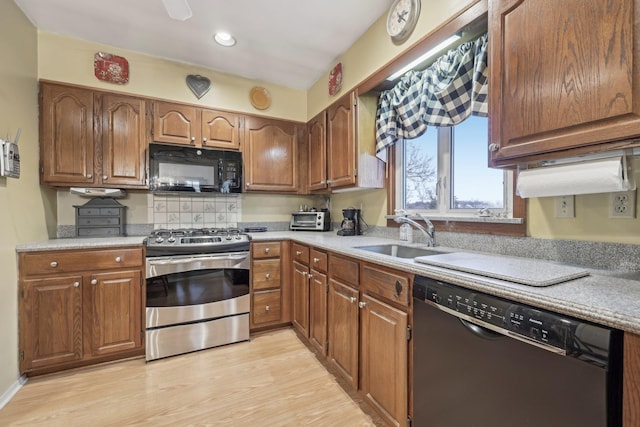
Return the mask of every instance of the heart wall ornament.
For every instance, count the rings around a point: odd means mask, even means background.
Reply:
[[[187,85],[194,94],[198,99],[202,98],[210,89],[211,85],[211,81],[207,78],[200,75],[188,75],[186,78]]]

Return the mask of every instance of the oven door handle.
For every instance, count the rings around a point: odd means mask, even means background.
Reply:
[[[202,270],[217,269],[249,269],[249,252],[244,252],[240,253],[210,254],[202,256],[189,256],[156,258],[147,258],[146,263],[146,278],[151,278],[175,273]]]
[[[202,257],[176,258],[178,259],[161,259],[155,260],[151,259],[146,262],[150,265],[156,265],[160,266],[167,265],[175,265],[184,264],[201,261],[202,262],[224,260],[242,260],[248,256],[245,254],[232,255],[230,254],[226,254],[222,255],[216,256],[209,255]]]

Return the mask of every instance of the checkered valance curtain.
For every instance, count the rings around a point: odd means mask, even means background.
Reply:
[[[413,139],[425,133],[428,126],[450,126],[460,123],[472,114],[484,117],[488,116],[487,89],[488,72],[487,67],[487,44],[488,38],[486,34],[475,40],[464,43],[437,59],[430,67],[423,71],[408,71],[392,89],[382,92],[379,98],[376,122],[376,150],[380,157],[385,157],[386,149],[401,139]]]

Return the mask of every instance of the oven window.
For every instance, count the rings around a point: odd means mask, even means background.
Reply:
[[[242,269],[214,269],[212,270],[202,270],[176,273],[147,279],[146,284],[147,307],[170,307],[195,305],[211,303],[235,298],[249,293],[249,271]]]

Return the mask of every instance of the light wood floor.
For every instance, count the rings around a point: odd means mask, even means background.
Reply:
[[[115,426],[134,425],[175,426],[198,425],[229,426],[375,426],[372,418],[365,414],[290,328],[259,335],[246,342],[146,363],[142,360],[135,360],[45,377],[31,379],[0,412],[0,426]]]

